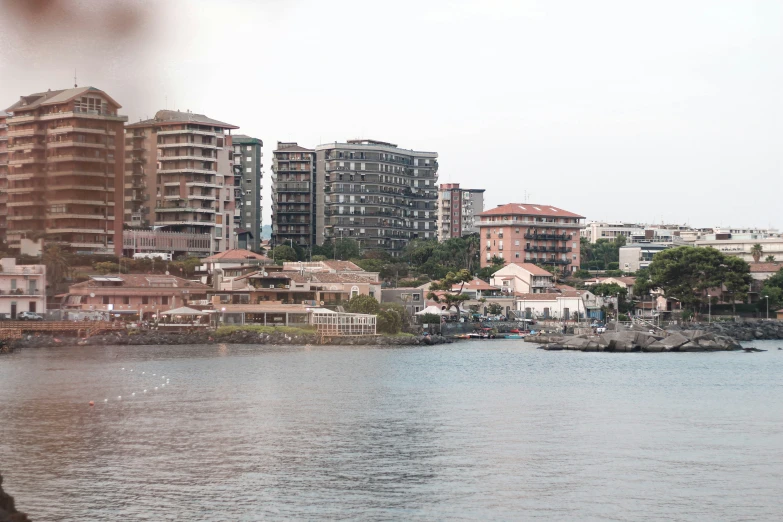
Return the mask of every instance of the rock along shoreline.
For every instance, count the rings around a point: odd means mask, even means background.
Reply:
[[[547,350],[570,350],[591,352],[694,352],[743,350],[750,351],[764,351],[751,348],[743,348],[739,341],[768,340],[783,340],[783,321],[750,321],[740,323],[720,323],[681,325],[671,326],[664,330],[651,330],[646,326],[636,325],[615,330],[616,324],[610,323],[608,332],[598,335],[568,335],[552,334],[526,337],[524,341],[540,344],[539,348]]]

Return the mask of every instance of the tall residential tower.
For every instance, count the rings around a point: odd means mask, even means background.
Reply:
[[[125,186],[131,193],[132,210],[125,215],[126,223],[159,227],[166,231],[190,234],[194,237],[210,236],[212,253],[234,248],[235,242],[235,196],[232,139],[230,132],[238,127],[191,112],[162,110],[157,112],[154,118],[126,126],[126,173]]]
[[[315,151],[300,146],[294,142],[278,142],[273,161],[272,202],[272,245],[295,243],[305,248],[310,247],[315,244],[316,235],[315,226],[314,184],[316,160]]]
[[[402,149],[392,143],[363,139],[325,144],[316,147],[315,224],[316,243],[320,244],[335,239],[348,238],[356,240],[363,250],[382,250],[396,257],[412,239],[436,239],[437,187],[438,153]]]
[[[478,233],[475,216],[483,212],[484,208],[483,195],[485,189],[462,189],[458,183],[452,184],[441,184],[438,193],[438,210],[437,225],[439,242],[471,234]]]
[[[261,243],[262,225],[263,154],[262,150],[263,144],[262,140],[245,135],[232,135],[234,152],[235,215],[234,224],[237,229],[249,232],[251,238],[248,243],[247,250],[258,251]]]
[[[119,255],[122,246],[123,188],[123,124],[128,118],[118,114],[119,104],[101,90],[91,87],[77,88],[37,93],[21,97],[19,101],[7,109],[8,160],[7,237],[10,247],[19,249],[21,238],[45,237],[48,243],[59,243],[77,252]]]

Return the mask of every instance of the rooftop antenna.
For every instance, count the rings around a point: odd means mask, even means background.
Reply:
[[[76,69],[74,69],[74,88],[78,88],[77,79]]]

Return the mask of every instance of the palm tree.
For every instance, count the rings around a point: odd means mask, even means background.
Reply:
[[[56,245],[52,245],[47,247],[42,257],[43,264],[46,265],[48,286],[55,291],[57,285],[63,282],[70,269],[63,249]]]
[[[754,244],[750,250],[750,253],[754,260],[754,262],[758,263],[763,254],[763,249],[762,245],[757,243],[758,244]]]
[[[765,258],[765,262],[771,263],[775,263],[776,261],[776,259],[774,255],[769,255]]]

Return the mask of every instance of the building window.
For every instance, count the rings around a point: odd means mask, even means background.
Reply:
[[[168,305],[169,303],[169,297],[167,296],[162,296],[161,299],[161,304],[164,305]]]
[[[130,297],[128,296],[123,296],[123,304],[127,305],[130,304]]]
[[[246,162],[250,162],[252,161],[252,157],[251,156],[247,156],[245,159]]]
[[[246,173],[250,173],[252,172],[252,168],[250,167],[246,167]],[[248,182],[250,182],[249,178],[247,181]]]
[[[103,296],[102,299],[102,304],[110,304],[110,297],[108,296]]]
[[[249,184],[250,183],[253,181],[249,178],[246,178],[245,182]]]
[[[149,304],[149,297],[147,296],[142,296],[142,304],[145,305]]]
[[[249,145],[247,146],[246,147],[246,151],[251,151],[252,149],[253,148]]]

